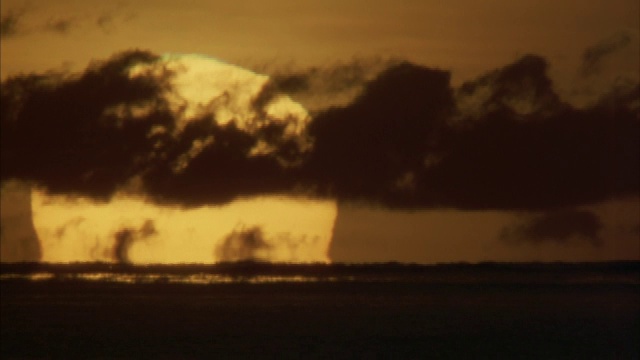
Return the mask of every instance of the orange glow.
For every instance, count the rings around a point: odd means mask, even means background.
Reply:
[[[249,250],[247,258],[276,262],[329,262],[328,253],[338,206],[332,201],[270,196],[242,199],[223,206],[206,206],[190,209],[155,205],[138,198],[129,198],[119,195],[107,203],[96,203],[87,199],[48,195],[41,190],[33,190],[32,195],[33,223],[41,243],[43,262],[58,262],[119,261],[116,253],[118,234],[129,230],[131,241],[125,255],[127,261],[136,264],[165,263],[213,263],[225,260],[219,250],[232,233],[258,227],[261,231],[261,246]],[[257,244],[236,244],[250,247]]]
[[[219,60],[201,55],[189,54],[164,54],[159,61],[149,64],[138,64],[131,68],[129,75],[133,78],[146,75],[159,79],[168,78],[169,86],[162,95],[168,104],[177,121],[178,129],[182,129],[187,122],[207,114],[211,115],[216,123],[223,126],[233,122],[239,129],[252,133],[265,121],[287,124],[287,136],[300,135],[310,120],[308,113],[302,106],[284,94],[275,94],[265,105],[264,112],[257,111],[253,104],[269,82],[269,77]],[[144,115],[145,111],[136,104],[130,112]]]
[[[42,247],[42,260],[46,262],[115,261],[141,264],[158,263],[209,263],[250,259],[277,262],[329,262],[328,251],[337,210],[336,202],[287,197],[267,196],[241,199],[223,206],[203,206],[189,209],[167,206],[157,206],[140,198],[116,195],[107,203],[96,203],[88,199],[48,195],[38,189],[32,192],[33,223]],[[283,138],[295,138],[304,150],[309,145],[303,131],[311,119],[305,109],[286,95],[271,93],[261,109],[256,109],[254,103],[269,85],[269,77],[201,55],[164,55],[158,62],[131,67],[129,75],[133,78],[144,74],[168,81],[169,85],[161,95],[169,106],[177,124],[174,135],[178,137],[188,122],[203,116],[210,116],[211,120],[222,126],[232,123],[240,130],[252,134],[266,124],[275,123],[286,125]],[[185,170],[204,148],[214,145],[216,139],[210,136],[193,142],[191,149],[179,157],[172,168],[176,174]],[[147,115],[153,104],[117,105],[104,111],[117,115],[123,113],[139,116]],[[247,156],[265,155],[275,151],[269,143],[259,141]],[[165,127],[152,128],[152,133],[168,131]]]
[[[22,280],[39,281],[48,281],[54,279],[63,280],[74,280],[100,282],[108,282],[126,284],[142,284],[149,283],[190,284],[203,285],[233,283],[264,284],[265,283],[288,283],[321,282],[354,281],[354,277],[350,276],[344,277],[337,277],[294,275],[262,275],[258,274],[245,276],[238,276],[206,273],[188,274],[173,274],[151,273],[136,274],[126,273],[113,273],[107,272],[89,273],[56,274],[48,272],[39,272],[31,274],[0,274],[0,280],[18,279]]]

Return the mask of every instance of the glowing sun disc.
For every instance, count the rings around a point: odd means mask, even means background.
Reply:
[[[33,223],[41,244],[44,262],[123,261],[135,263],[207,263],[248,259],[282,262],[326,262],[337,210],[336,201],[274,196],[262,196],[240,199],[222,206],[204,206],[188,209],[172,206],[160,206],[147,201],[142,197],[133,197],[122,194],[115,195],[108,203],[97,203],[88,199],[49,195],[41,190],[35,188],[32,192]],[[233,121],[239,130],[252,134],[260,124],[275,122],[285,125],[284,137],[301,137],[310,119],[305,109],[286,95],[274,94],[261,109],[255,109],[255,102],[268,83],[268,77],[211,58],[195,55],[165,55],[156,62],[134,65],[128,74],[132,78],[144,75],[167,79],[169,85],[160,96],[167,102],[176,124],[176,137],[184,128],[186,123],[206,114],[221,127]],[[117,116],[120,112],[143,116],[152,110],[136,103],[131,109],[118,106],[104,110]],[[191,151],[177,165],[176,172],[182,171],[199,152]],[[249,154],[264,154],[271,150],[260,142]],[[214,145],[215,140],[194,142],[195,150]]]
[[[119,234],[129,230],[131,242],[126,250],[126,261],[137,264],[162,263],[213,263],[221,261],[242,259],[225,256],[220,249],[233,239],[232,235],[247,229],[258,228],[261,232],[261,243],[239,242],[235,246],[244,248],[247,259],[277,262],[329,262],[328,253],[337,210],[336,202],[274,196],[243,199],[221,206],[206,206],[190,209],[155,205],[136,198],[116,197],[108,203],[97,203],[84,199],[48,195],[40,190],[33,190],[32,195],[33,217],[34,226],[39,237],[45,262],[63,262],[120,261],[117,251]]]

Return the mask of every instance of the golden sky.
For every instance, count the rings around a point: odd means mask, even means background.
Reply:
[[[143,1],[85,1],[7,0],[2,2],[2,14],[17,14],[16,35],[2,42],[2,77],[24,71],[39,71],[65,66],[78,70],[94,59],[103,59],[122,49],[140,48],[159,53],[171,52],[208,54],[231,62],[246,65],[274,62],[304,64],[324,64],[360,56],[376,56],[405,58],[418,63],[453,70],[455,79],[464,79],[502,65],[525,53],[535,53],[549,58],[561,65],[575,65],[586,48],[615,33],[626,32],[638,35],[640,5],[634,0],[603,1],[599,0],[579,1],[524,0],[515,2],[502,0],[483,1],[459,0],[452,3],[435,1],[350,0],[300,1],[286,0],[266,1],[254,0],[226,1],[191,0],[178,2],[173,0]]]
[[[188,0],[182,1],[2,0],[1,80],[27,73],[43,73],[49,70],[81,72],[92,62],[103,61],[124,50],[141,49],[156,54],[199,54],[253,70],[240,77],[254,85],[236,94],[249,94],[242,108],[257,95],[269,75],[316,74],[320,81],[309,75],[307,91],[270,101],[272,111],[291,115],[301,129],[310,123],[304,105],[321,114],[329,104],[347,104],[387,65],[404,59],[418,66],[450,71],[451,88],[520,60],[527,53],[545,59],[553,93],[576,106],[588,106],[613,89],[637,83],[640,78],[640,3],[635,0],[552,1],[548,0],[433,1],[407,0],[337,1],[250,0],[230,1]],[[394,210],[332,199],[317,202],[318,228],[307,231],[327,241],[334,235],[329,251],[326,244],[311,260],[374,261],[448,262],[453,261],[590,261],[640,258],[638,223],[640,204],[638,192],[626,192],[596,196],[587,200],[555,204],[549,208],[500,202],[486,207],[443,199],[442,206]],[[2,186],[3,260],[19,259],[32,250],[32,245],[9,246],[20,239],[33,239],[31,225],[23,222],[32,213],[16,203],[31,200],[12,184]],[[193,111],[217,96],[206,92],[212,90],[198,83],[199,72],[181,78],[185,101],[175,106],[193,106]],[[471,97],[455,92],[459,108],[467,98],[470,112],[480,111],[475,100],[491,94],[496,75],[483,82],[478,79]],[[331,85],[341,69],[363,71],[345,89]],[[405,170],[394,184],[407,190],[416,185],[416,172]],[[192,161],[201,149],[215,143],[215,136],[194,141],[187,155]],[[274,210],[284,203],[292,206],[282,214],[299,212],[300,204],[280,199],[273,201]],[[255,154],[270,153],[272,144],[258,143],[251,149]],[[74,217],[66,214],[45,230],[51,232]],[[240,106],[222,108],[230,118],[239,116]],[[173,207],[146,208],[139,213],[168,212]],[[57,212],[52,204],[38,208],[54,217]],[[270,206],[257,205],[253,219],[261,216]],[[358,110],[348,110],[337,118],[357,117]],[[437,155],[424,158],[424,166],[441,160]],[[539,101],[560,109],[559,101],[544,99]],[[61,199],[57,205],[73,210],[73,205]],[[307,139],[298,144],[305,152],[311,142]],[[478,175],[477,184],[495,179]],[[235,218],[224,230],[234,229],[239,220]],[[131,220],[138,229],[144,215]],[[350,180],[338,170],[334,178]],[[528,109],[529,100],[514,100]],[[231,85],[216,85],[223,93]],[[536,67],[536,60],[519,64]],[[637,105],[630,101],[631,111],[637,113]],[[463,177],[475,178],[470,169]],[[529,181],[546,182],[544,176]],[[603,176],[616,178],[619,174],[610,173]],[[217,120],[227,116],[217,111]]]

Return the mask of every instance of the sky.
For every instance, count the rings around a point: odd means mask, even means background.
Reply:
[[[165,1],[2,1],[0,69],[2,81],[2,261],[170,261],[170,254],[179,253],[175,261],[213,261],[249,258],[278,261],[400,262],[559,261],[640,260],[640,22],[638,1],[422,1]],[[202,218],[216,219],[210,230]]]

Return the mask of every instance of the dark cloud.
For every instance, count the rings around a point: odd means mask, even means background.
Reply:
[[[50,32],[65,35],[71,30],[79,25],[79,21],[75,18],[71,17],[53,18],[49,18],[45,23],[40,25],[35,28],[23,25],[25,16],[28,12],[26,6],[19,9],[13,9],[2,15],[0,22],[0,34],[2,38],[9,38],[20,34],[24,34],[36,32]]]
[[[77,19],[71,18],[61,18],[59,19],[49,19],[43,28],[46,31],[57,33],[62,35],[66,35],[72,28],[78,25]]]
[[[96,26],[104,32],[109,33],[116,29],[118,25],[129,21],[138,15],[125,12],[125,6],[119,4],[110,11],[105,12],[82,18],[75,16],[50,17],[45,23],[31,23],[25,26],[25,15],[37,9],[30,5],[26,5],[20,8],[9,10],[0,17],[0,37],[5,39],[17,36],[23,34],[29,34],[45,32],[66,35],[75,30],[89,26]]]
[[[607,198],[629,194],[637,194],[640,180],[640,123],[638,119],[638,109],[629,104],[637,97],[639,88],[637,88],[609,103],[605,101],[587,109],[580,110],[565,106],[547,115],[522,116],[504,107],[491,112],[474,125],[456,132],[440,162],[427,170],[425,186],[433,191],[441,203],[466,208],[493,208],[524,209],[557,207],[601,201]]]
[[[106,13],[101,15],[96,19],[96,24],[102,29],[107,32],[112,28],[114,21],[114,16],[110,14]]]
[[[141,119],[127,119],[111,114],[106,110],[122,105],[148,104],[158,101],[159,83],[143,77],[130,80],[125,70],[134,63],[152,61],[157,58],[148,52],[134,51],[118,55],[106,62],[93,64],[86,72],[77,77],[47,76],[33,75],[7,79],[2,85],[2,154],[2,179],[13,177],[37,182],[55,193],[79,193],[106,198],[138,171],[143,164],[145,155],[151,152],[153,145],[147,135],[150,127],[154,125],[173,124],[159,109]]]
[[[548,242],[552,242],[565,243],[572,240],[586,241],[595,246],[601,244],[602,240],[599,235],[602,228],[602,224],[599,218],[592,212],[581,210],[559,210],[530,218],[522,223],[517,225],[505,228],[501,234],[501,238],[507,241],[539,243]]]
[[[214,256],[220,261],[227,262],[253,260],[264,260],[268,259],[268,253],[273,247],[265,241],[260,227],[255,226],[247,228],[242,227],[235,230],[225,238],[221,244],[214,250]]]
[[[372,199],[392,202],[399,201],[414,201],[416,194],[404,192],[405,188],[412,188],[423,163],[425,155],[437,147],[445,122],[454,110],[454,101],[449,83],[449,74],[443,71],[424,68],[404,62],[388,69],[368,85],[362,95],[347,107],[331,109],[317,116],[310,128],[310,134],[315,140],[314,150],[306,165],[307,176],[322,186],[326,193],[345,199]]]
[[[299,69],[295,69],[290,67],[274,69],[267,68],[258,70],[270,74],[272,83],[275,89],[288,94],[301,103],[313,114],[317,113],[330,107],[345,106],[352,102],[364,90],[365,86],[386,69],[399,63],[395,60],[378,58],[356,58],[351,61]]]
[[[0,38],[9,38],[18,35],[21,31],[21,24],[26,11],[23,10],[10,10],[5,14],[0,17]]]
[[[321,67],[317,66],[301,70],[277,72],[272,75],[272,81],[282,90],[290,94],[309,91],[313,87],[325,87],[324,92],[333,94],[364,85],[366,81],[371,80],[371,72],[381,65],[386,67],[388,62],[375,58],[377,59],[355,59],[351,62],[341,63]]]
[[[188,204],[215,203],[229,202],[239,195],[254,195],[267,192],[283,192],[290,188],[293,180],[288,174],[287,169],[280,164],[275,156],[249,156],[250,151],[262,137],[266,138],[270,136],[277,137],[283,130],[281,126],[266,127],[256,137],[242,131],[232,124],[222,127],[217,125],[208,117],[201,120],[192,122],[187,125],[181,137],[165,147],[162,158],[166,160],[155,163],[143,176],[145,187],[157,201]],[[180,159],[196,148],[200,148],[184,169],[179,167]],[[285,142],[278,152],[284,152],[288,146]],[[205,147],[201,144],[211,144]],[[294,143],[289,147],[296,147]]]
[[[268,234],[269,238],[267,240],[267,235],[260,226],[253,226],[247,227],[241,224],[224,238],[223,240],[214,250],[213,257],[222,262],[253,261],[283,261],[283,255],[288,255],[289,261],[308,261],[304,256],[300,258],[297,257],[301,248],[303,249],[308,246],[312,246],[320,240],[316,237],[301,236],[294,236],[290,233],[286,233]]]
[[[107,200],[116,190],[142,191],[157,201],[191,205],[228,202],[238,196],[301,191],[346,200],[374,202],[394,207],[453,207],[467,209],[553,209],[594,202],[640,192],[640,154],[639,85],[617,89],[589,107],[577,109],[562,101],[554,90],[545,59],[531,55],[454,89],[448,72],[405,63],[393,63],[371,80],[354,68],[336,71],[333,82],[316,80],[310,73],[281,74],[254,99],[253,106],[258,113],[275,95],[286,89],[298,94],[308,93],[321,82],[328,93],[362,84],[360,94],[344,105],[318,109],[307,133],[288,137],[285,125],[266,121],[250,132],[232,122],[222,126],[207,114],[177,130],[176,118],[161,95],[173,75],[128,77],[130,65],[158,61],[157,55],[134,50],[92,65],[81,75],[32,75],[12,78],[2,83],[2,180],[17,178],[34,182],[55,193],[77,193]],[[313,147],[304,146],[309,137],[313,139]],[[254,152],[260,145],[270,151]]]
[[[456,93],[457,108],[460,113],[458,118],[464,121],[476,119],[484,122],[493,112],[508,111],[515,121],[520,116],[545,116],[558,110],[562,105],[558,95],[554,92],[552,81],[547,76],[547,69],[548,65],[543,58],[533,55],[526,55],[514,63],[488,73],[475,80],[463,83]],[[463,121],[460,125],[465,125]]]
[[[74,76],[52,75],[33,75],[10,78],[2,84],[2,179],[19,178],[44,186],[49,192],[78,194],[106,200],[116,191],[125,187],[135,187],[160,202],[180,203],[186,205],[231,201],[235,196],[284,191],[291,187],[294,178],[285,174],[301,154],[299,138],[285,135],[286,124],[266,123],[251,133],[240,129],[232,122],[227,125],[218,125],[210,114],[189,122],[184,129],[177,130],[177,115],[171,112],[161,94],[173,74],[167,72],[163,77],[141,76],[131,78],[128,71],[132,65],[150,63],[159,59],[156,55],[141,51],[130,51],[115,56],[107,61],[94,63],[82,74]],[[251,153],[262,143],[271,150],[264,153]]]
[[[126,6],[121,3],[117,4],[115,8],[109,11],[104,12],[98,15],[95,19],[95,24],[104,32],[108,34],[117,29],[117,27],[123,23],[130,21],[138,15],[136,13],[130,12],[125,10]]]
[[[602,65],[604,59],[614,53],[628,46],[631,42],[631,36],[626,33],[617,33],[586,49],[582,57],[583,62],[581,70],[581,74],[584,76],[590,76],[602,70],[603,64]]]
[[[139,229],[131,228],[124,228],[118,231],[114,235],[114,245],[111,251],[110,257],[116,261],[122,263],[129,263],[130,261],[128,251],[135,242],[144,240],[149,237],[157,234],[153,220],[147,219]]]
[[[327,187],[326,192],[344,199],[375,200],[395,207],[440,206],[470,209],[517,209],[548,208],[599,201],[612,196],[638,193],[640,153],[638,110],[638,86],[625,92],[613,94],[587,109],[575,109],[559,100],[546,73],[546,62],[537,56],[527,56],[516,62],[463,85],[455,91],[449,87],[448,73],[407,64],[392,67],[369,84],[363,95],[347,107],[329,110],[317,117],[310,129],[316,145],[308,164],[312,178]]]

